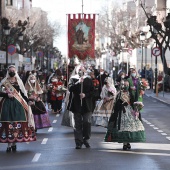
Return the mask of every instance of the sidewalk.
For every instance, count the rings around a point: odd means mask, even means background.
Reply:
[[[170,92],[166,92],[162,93],[164,92],[159,92],[157,97],[156,95],[157,94],[152,91],[154,90],[146,90],[145,93],[146,96],[151,97],[157,100],[159,100],[159,101],[164,103],[170,105]]]

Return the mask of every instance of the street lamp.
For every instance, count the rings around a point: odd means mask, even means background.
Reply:
[[[124,40],[121,41],[122,53],[122,63],[121,67],[122,65],[122,69],[124,72],[124,59],[123,50],[125,46],[125,44]]]
[[[8,37],[10,34],[10,28],[7,24],[5,27],[4,25],[3,31],[6,37],[6,68],[8,68]]]
[[[119,71],[119,62],[120,58],[117,54],[116,60],[117,58],[117,71]]]
[[[140,35],[141,46],[142,50],[142,54],[141,67],[141,72],[143,68],[143,47],[145,39],[145,33],[143,32],[141,32]],[[145,69],[146,69],[146,68],[145,67]]]
[[[115,67],[112,68],[113,72],[113,79],[115,83],[115,77],[116,79],[115,74]]]
[[[22,33],[20,32],[18,35],[18,39],[20,42],[20,55],[22,52],[21,42],[23,41],[23,37],[24,38]]]

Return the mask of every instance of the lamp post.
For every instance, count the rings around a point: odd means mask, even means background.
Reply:
[[[130,62],[130,58],[131,57],[127,56],[127,74],[128,76]]]
[[[6,68],[8,68],[8,37],[10,34],[10,28],[7,24],[6,26],[4,26],[3,30],[6,37]]]
[[[112,68],[113,74],[113,79],[115,83],[115,77],[116,79],[115,74],[115,67]]]
[[[143,68],[143,47],[145,39],[145,34],[146,33],[142,32],[140,34],[140,39],[141,43],[142,53],[141,66],[141,72]],[[146,68],[145,67],[145,69],[146,69]]]
[[[23,40],[23,34],[20,32],[18,35],[18,39],[20,42],[20,54],[22,54],[22,50],[21,43]]]
[[[124,59],[123,50],[125,46],[125,44],[124,40],[121,41],[122,53],[122,62],[121,67],[122,65],[122,69],[124,72]]]
[[[117,61],[117,74],[119,70],[119,63],[120,57],[118,56],[116,57]]]

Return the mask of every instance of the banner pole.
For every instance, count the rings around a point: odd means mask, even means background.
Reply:
[[[83,76],[83,69],[82,71],[84,64],[84,63],[81,59],[81,66],[82,64],[81,68],[82,66],[81,73],[81,79]],[[82,1],[82,22],[84,20],[83,11],[84,3],[83,5],[83,0]],[[81,80],[81,95],[83,92],[83,82]],[[82,97],[81,99],[81,107],[82,105]],[[83,81],[84,81],[84,80],[83,79]]]

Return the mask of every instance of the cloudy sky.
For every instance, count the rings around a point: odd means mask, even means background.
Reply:
[[[42,9],[43,10],[48,12],[48,16],[51,21],[55,21],[59,22],[62,26],[63,27],[63,31],[60,36],[54,43],[55,46],[57,46],[64,56],[65,55],[67,54],[67,37],[66,18],[66,14],[81,13],[82,11],[82,0],[40,0],[33,0],[33,7],[41,7]],[[84,13],[99,13],[102,7],[109,3],[111,1],[118,1],[118,0],[83,0],[83,9]],[[125,1],[123,0],[119,0],[120,3],[120,1]]]

